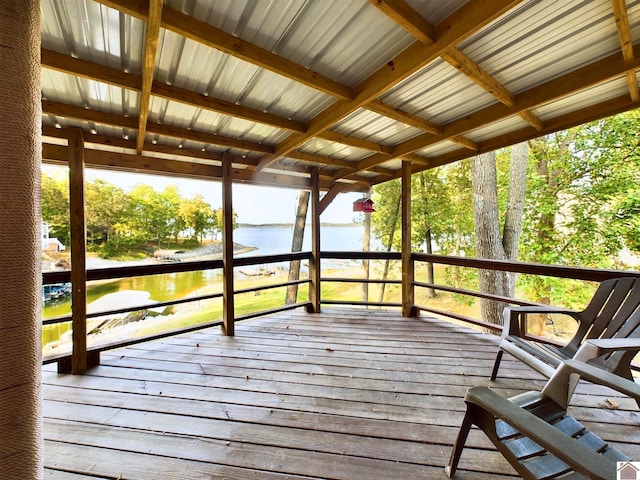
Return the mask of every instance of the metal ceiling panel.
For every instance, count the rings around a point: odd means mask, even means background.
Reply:
[[[456,119],[497,102],[495,98],[465,76],[459,74],[458,70],[443,60],[439,59],[434,61],[381,97],[382,101],[402,110],[437,124],[446,124]]]
[[[302,152],[321,156],[337,158],[344,160],[354,161],[354,162],[371,155],[370,151],[317,138],[313,138],[298,149]]]
[[[127,72],[140,73],[145,25],[142,21],[90,0],[41,0],[41,36],[42,48],[54,50],[77,58],[81,58]]]
[[[459,48],[513,94],[524,91],[598,59],[619,52],[620,46],[610,0],[536,0],[526,2],[462,44]]]
[[[305,0],[235,1],[201,1],[171,0],[168,5],[229,33],[320,73],[350,86],[356,85],[414,41],[410,35],[381,12],[373,7],[365,0],[325,0],[321,1]],[[364,37],[369,48],[364,53],[361,47]]]
[[[365,139],[384,145],[392,146],[409,139],[422,133],[422,130],[408,126],[402,123],[387,117],[381,116],[371,111],[364,109],[358,109],[338,123],[331,129],[340,133]]]
[[[264,69],[163,29],[160,35],[156,77],[158,81],[262,111],[299,121],[308,121],[334,101],[333,97],[277,74]]]
[[[466,134],[467,135],[464,136],[478,143],[524,128],[531,126],[529,124],[516,115],[502,119],[499,121],[491,123]]]
[[[414,153],[429,158],[437,158],[438,156],[446,154],[455,151],[460,150],[462,147],[456,143],[449,141],[443,141],[420,150]],[[473,156],[473,152],[469,151],[470,156]]]
[[[549,119],[566,114],[621,97],[625,97],[629,95],[628,85],[625,78],[617,78],[607,82],[603,83],[592,88],[581,91],[567,96],[563,98],[539,107],[535,109],[535,113],[542,119]]]

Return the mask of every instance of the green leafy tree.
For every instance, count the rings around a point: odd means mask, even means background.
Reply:
[[[601,268],[620,268],[619,253],[623,247],[637,248],[638,207],[640,171],[640,156],[637,134],[640,124],[640,112],[632,111],[538,139],[532,143],[534,167],[528,180],[530,193],[523,237],[522,259],[533,262]],[[567,295],[566,288],[556,288],[557,281],[540,278],[527,278],[525,284],[532,299],[544,303],[562,302],[571,306],[572,300],[580,305],[588,291],[581,295],[581,289],[574,295]]]
[[[57,239],[66,245],[70,244],[69,200],[69,192],[68,179],[61,179],[57,180],[43,173],[41,181],[41,201],[42,221],[48,223],[49,227],[50,236]]]
[[[122,220],[125,214],[127,203],[125,192],[119,187],[100,178],[86,184],[85,193],[86,215],[86,223],[87,239],[89,244],[101,244],[108,243],[112,238],[115,233],[115,228]]]

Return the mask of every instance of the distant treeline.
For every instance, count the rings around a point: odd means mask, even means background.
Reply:
[[[199,194],[189,197],[182,196],[176,184],[168,186],[162,191],[157,193],[150,185],[139,184],[127,192],[115,184],[99,179],[86,183],[85,190],[87,243],[90,250],[99,251],[107,255],[143,246],[163,247],[172,244],[177,244],[186,237],[194,245],[201,244],[205,238],[216,239],[222,228],[222,209],[213,207]],[[42,220],[49,224],[50,235],[58,239],[67,246],[70,242],[69,197],[68,178],[54,178],[43,173],[42,180]],[[234,229],[237,224],[234,212]]]

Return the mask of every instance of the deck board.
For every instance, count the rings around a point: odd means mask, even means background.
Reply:
[[[166,478],[350,479],[445,478],[443,471],[464,412],[463,396],[468,386],[491,385],[504,396],[544,385],[544,379],[521,363],[505,358],[498,382],[488,381],[498,337],[430,318],[404,319],[396,312],[337,309],[313,315],[298,311],[285,312],[236,324],[236,337],[225,337],[215,328],[103,353],[101,365],[82,376],[58,375],[50,365],[42,371],[46,478],[68,480],[95,478],[149,479]],[[640,458],[640,436],[636,403],[601,387],[580,384],[573,413],[633,458]],[[516,475],[480,432],[473,430],[463,454],[458,478],[508,478]],[[614,399],[620,408],[612,411],[602,407],[607,399]]]

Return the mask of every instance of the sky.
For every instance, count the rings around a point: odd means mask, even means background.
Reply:
[[[233,209],[237,214],[239,223],[257,224],[276,223],[293,223],[295,219],[299,190],[292,189],[237,184],[233,185]],[[140,183],[149,185],[159,192],[169,185],[176,185],[182,196],[189,198],[199,193],[214,209],[222,206],[221,181],[196,180],[145,174],[129,173],[102,170],[86,169],[85,174],[87,182],[99,178],[117,185],[126,192],[130,191],[135,185]],[[362,193],[344,193],[337,196],[321,216],[321,223],[352,223],[358,214],[353,212],[352,205],[355,200],[362,197]],[[56,179],[67,174],[67,169],[61,166],[43,165],[41,170]]]

